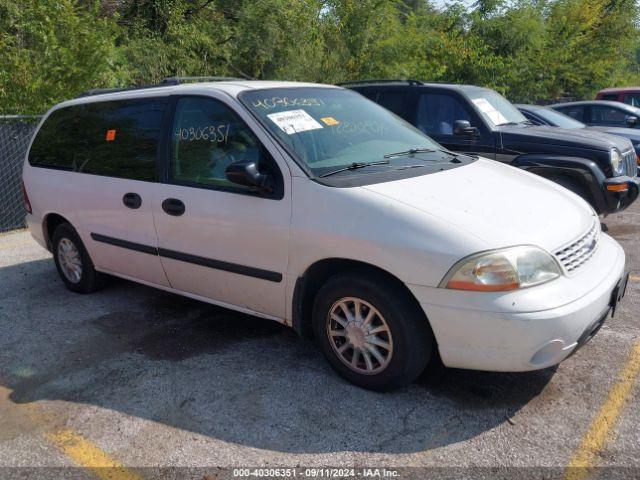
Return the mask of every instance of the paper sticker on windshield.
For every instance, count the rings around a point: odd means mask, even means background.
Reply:
[[[493,106],[487,99],[483,98],[475,98],[477,99],[472,99],[472,101],[481,111],[487,113],[485,112],[491,111],[496,109]]]
[[[509,123],[505,116],[500,112],[496,110],[492,110],[492,111],[485,112],[490,119],[495,125],[500,125],[505,123]]]
[[[478,98],[476,99],[472,99],[472,102],[478,107],[480,111],[486,114],[489,118],[495,125],[498,125],[509,122],[504,115],[499,111],[485,98]]]
[[[320,129],[324,127],[319,123],[305,111],[301,109],[297,110],[294,110],[269,114],[266,116],[272,121],[283,131],[289,135],[310,130]]]
[[[322,117],[320,120],[324,123],[329,126],[335,126],[340,124],[340,122],[333,117]]]

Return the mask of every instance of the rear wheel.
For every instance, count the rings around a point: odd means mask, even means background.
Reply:
[[[431,356],[433,344],[433,336],[424,316],[406,292],[382,278],[351,275],[335,275],[321,288],[314,303],[313,324],[316,338],[331,366],[341,375],[354,384],[370,389],[385,390],[407,385],[417,378],[426,366]]]
[[[56,228],[52,237],[52,250],[56,267],[61,278],[69,290],[80,293],[90,293],[100,288],[104,282],[104,276],[95,270],[93,263],[80,238],[77,233],[69,223],[62,223]]]

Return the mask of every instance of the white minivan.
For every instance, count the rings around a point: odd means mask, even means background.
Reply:
[[[557,364],[590,339],[623,297],[626,282],[624,250],[601,230],[599,219],[587,203],[569,191],[538,176],[490,160],[449,152],[406,122],[353,91],[326,85],[285,82],[231,80],[190,83],[175,79],[160,86],[109,92],[92,92],[54,107],[45,116],[24,160],[24,183],[28,225],[35,240],[52,252],[60,277],[71,291],[86,293],[97,289],[106,273],[289,325],[304,337],[315,337],[332,367],[351,382],[369,389],[391,389],[413,381],[437,353],[445,366],[494,371],[529,371]]]

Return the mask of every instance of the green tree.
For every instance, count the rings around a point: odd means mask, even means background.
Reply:
[[[287,79],[330,83],[367,78],[408,78],[485,85],[499,90],[515,101],[548,100],[564,96],[591,97],[595,91],[606,86],[640,83],[638,0],[478,0],[473,9],[459,0],[453,0],[444,8],[436,7],[427,0],[24,0],[0,0],[0,113],[35,113],[88,88],[154,83],[168,76],[236,76],[263,79]]]
[[[72,0],[28,0],[24,1],[0,0],[0,113],[7,114],[11,113],[20,114],[41,113],[50,106],[90,88],[119,84],[127,77],[115,46],[116,26],[112,20],[98,17],[98,3],[83,7]]]
[[[120,34],[117,40],[118,49],[126,59],[130,82],[137,85],[157,82],[168,76],[228,76],[230,72],[229,65],[229,53],[230,31],[223,13],[216,9],[212,2],[200,2],[180,0],[135,0],[121,6],[118,20],[120,27]]]
[[[564,0],[552,3],[549,10],[547,43],[550,72],[554,79],[554,88],[548,93],[553,97],[564,95],[582,97],[590,97],[600,88],[614,85],[628,75],[633,49],[637,45],[638,37],[637,23],[638,19],[638,11],[635,0]]]

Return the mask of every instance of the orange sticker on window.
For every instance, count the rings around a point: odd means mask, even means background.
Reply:
[[[331,126],[339,125],[340,123],[339,121],[332,117],[325,117],[321,118],[321,121],[325,123],[326,125]]]
[[[112,130],[108,130],[106,133],[106,141],[114,141],[115,139],[116,134],[116,130],[114,129]]]

